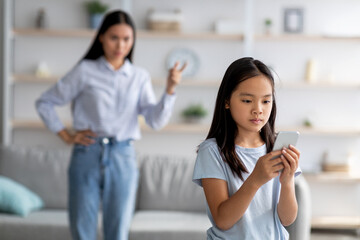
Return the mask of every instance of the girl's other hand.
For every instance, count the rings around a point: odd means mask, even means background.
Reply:
[[[175,91],[175,87],[180,83],[182,75],[183,70],[186,68],[187,64],[188,63],[184,63],[184,64],[180,69],[176,69],[178,68],[180,63],[178,62],[176,62],[173,67],[173,68],[170,69],[169,72],[167,80],[166,92],[170,95],[172,95]]]
[[[281,157],[280,157],[284,166],[284,168],[280,175],[280,182],[282,185],[287,184],[285,183],[293,184],[294,176],[295,172],[298,167],[298,164],[300,156],[300,151],[295,147],[289,144],[289,148],[283,148],[281,153]]]
[[[281,155],[281,150],[277,150],[269,153],[259,158],[257,162],[253,171],[249,177],[253,179],[258,187],[260,187],[267,182],[272,179],[278,176],[280,169],[281,171],[284,167],[282,159],[280,157],[276,157]]]

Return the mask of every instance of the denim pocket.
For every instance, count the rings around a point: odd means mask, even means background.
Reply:
[[[132,144],[125,142],[127,143],[121,142],[123,143],[116,144],[112,149],[112,154],[111,156],[112,160],[116,167],[123,169],[126,169],[131,172],[136,171],[137,167],[136,157],[136,153],[134,148]]]
[[[73,149],[74,153],[77,152],[83,152],[88,150],[89,148],[89,146],[87,146],[80,144],[74,144]]]
[[[96,154],[96,144],[94,144],[87,146],[79,144],[74,144],[72,152],[71,159],[69,167],[69,171],[71,171],[76,175],[80,172],[86,172],[91,171],[92,168],[96,167],[99,161],[98,160],[98,154]]]

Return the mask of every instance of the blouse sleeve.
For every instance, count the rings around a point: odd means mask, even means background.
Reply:
[[[193,182],[201,186],[202,186],[201,180],[204,178],[212,178],[221,179],[227,181],[225,170],[225,166],[224,162],[221,157],[218,149],[216,143],[210,145],[206,143],[205,144],[201,144],[198,152],[195,164],[193,175]]]
[[[176,94],[170,95],[165,92],[157,104],[151,81],[150,77],[151,76],[147,75],[145,83],[143,85],[140,96],[139,105],[139,113],[144,116],[147,124],[154,129],[159,129],[167,124],[171,116],[173,108],[176,98]]]
[[[67,74],[40,96],[40,98],[36,101],[35,105],[38,113],[45,124],[52,132],[56,133],[62,130],[64,127],[63,123],[60,120],[55,110],[55,106],[62,106],[72,101],[79,93],[83,87],[83,74],[81,68],[81,64],[78,64]]]

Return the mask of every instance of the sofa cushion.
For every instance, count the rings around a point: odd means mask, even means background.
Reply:
[[[43,206],[43,202],[40,197],[24,186],[6,177],[0,176],[0,211],[3,212],[16,214],[22,216],[26,216],[32,211],[39,209]]]
[[[192,181],[192,177],[195,159],[176,156],[162,155],[148,155],[146,156],[139,157],[139,162],[141,163],[140,176],[140,181],[138,195],[138,204],[137,208],[141,210],[160,210],[183,211],[199,211],[206,212],[206,207],[204,194],[201,188],[197,187]]]
[[[43,210],[35,212],[29,214],[26,218],[22,218],[14,215],[0,214],[0,227],[1,239],[21,240],[25,239],[48,240],[58,240],[71,239],[70,232],[68,224],[68,216],[66,210]],[[101,239],[102,234],[100,230],[101,228],[99,222],[98,229],[98,239]]]
[[[184,240],[182,239],[201,240],[206,239],[206,231],[211,225],[206,213],[193,212],[165,211],[137,211],[134,216],[130,230],[129,240]]]
[[[0,174],[12,179],[22,184],[36,193],[43,199],[46,208],[66,208],[67,204],[67,168],[70,157],[70,149],[60,150],[48,149],[37,147],[23,147],[12,145],[14,146],[0,146]]]

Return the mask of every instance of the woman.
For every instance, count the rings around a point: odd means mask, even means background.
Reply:
[[[169,120],[175,100],[175,88],[180,81],[185,65],[177,71],[178,63],[170,69],[165,92],[160,101],[156,103],[149,74],[143,69],[136,67],[132,64],[132,56],[135,43],[135,27],[129,15],[122,11],[115,11],[106,15],[93,43],[86,55],[76,66],[38,99],[36,105],[39,114],[48,128],[55,133],[65,142],[74,145],[68,173],[69,193],[69,213],[71,232],[74,239],[82,239],[87,240],[96,239],[98,208],[102,204],[104,235],[106,239],[113,239],[124,240],[128,239],[128,232],[135,203],[138,174],[134,149],[131,142],[141,137],[138,121],[138,114],[143,115],[148,125],[155,129],[163,127]],[[68,103],[72,102],[73,126],[75,133],[70,133],[60,121],[53,107]]]

